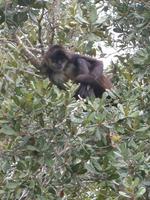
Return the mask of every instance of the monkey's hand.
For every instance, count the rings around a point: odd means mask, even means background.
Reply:
[[[52,83],[56,85],[59,89],[66,90],[66,88],[64,84],[65,84],[68,79],[63,73],[52,73],[49,75],[49,79],[53,82]]]

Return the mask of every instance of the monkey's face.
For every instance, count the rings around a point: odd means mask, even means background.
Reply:
[[[68,60],[66,56],[63,52],[57,52],[51,56],[48,60],[48,64],[52,70],[56,72],[60,72],[63,71],[66,66],[68,62]]]
[[[51,64],[51,69],[56,72],[60,72],[64,70],[66,65],[67,65],[67,60],[58,60],[56,61],[52,61]]]

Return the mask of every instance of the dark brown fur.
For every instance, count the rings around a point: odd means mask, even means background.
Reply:
[[[75,82],[80,84],[80,85],[75,94],[75,98],[78,99],[80,95],[81,98],[85,98],[89,96],[102,97],[102,95],[106,90],[107,89],[111,89],[112,85],[110,81],[103,73],[103,63],[95,58],[91,58],[91,57],[73,53],[70,52],[65,50],[62,46],[58,45],[54,45],[50,47],[49,48],[44,57],[42,63],[42,67],[41,72],[49,76],[49,79],[56,85],[61,89],[65,89],[64,83],[68,81],[70,79]]]

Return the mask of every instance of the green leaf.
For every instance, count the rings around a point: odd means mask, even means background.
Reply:
[[[78,14],[76,14],[75,18],[79,23],[83,24],[85,24],[83,23],[88,24],[88,20],[87,22],[83,17]]]
[[[102,170],[102,169],[98,161],[99,160],[93,159],[92,160],[92,164],[97,172],[101,172]]]
[[[87,169],[85,169],[84,164],[81,162],[74,165],[71,165],[71,170],[74,172],[72,173],[83,174],[87,172]]]
[[[94,23],[97,19],[97,10],[95,6],[92,6],[92,7],[90,11],[90,19],[91,23]]]
[[[132,113],[127,117],[135,118],[139,116],[139,111],[136,111]]]
[[[146,127],[141,127],[141,128],[136,130],[136,132],[144,132],[150,129],[150,127],[148,126],[144,126]]]
[[[135,188],[136,187],[139,185],[140,181],[141,180],[137,177],[136,177],[132,184]]]
[[[82,10],[81,10],[80,6],[78,6],[77,13],[75,16],[75,20],[82,24],[85,24],[83,23],[88,24],[88,21],[84,19]]]
[[[107,19],[107,17],[106,16],[102,16],[98,18],[94,24],[94,25],[98,26],[104,23]]]
[[[10,136],[13,135],[17,135],[17,133],[10,127],[6,125],[5,125],[0,129],[0,133],[2,133]]]
[[[27,12],[18,12],[13,16],[13,20],[17,25],[22,26],[24,22],[28,19],[28,15]]]
[[[35,147],[31,145],[27,145],[26,149],[31,151],[35,151],[39,152],[39,150]]]
[[[7,184],[6,187],[6,188],[11,189],[16,189],[19,185],[19,183],[15,183],[11,182]]]
[[[132,197],[127,194],[127,193],[120,191],[119,190],[119,194],[124,197],[130,198]]]
[[[17,96],[13,96],[12,98],[16,104],[16,105],[20,106],[20,100]]]
[[[145,187],[140,187],[136,194],[137,199],[138,198],[142,196],[146,191]]]
[[[0,190],[0,195],[5,193],[5,191],[4,190]]]

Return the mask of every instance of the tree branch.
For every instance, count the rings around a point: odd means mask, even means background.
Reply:
[[[21,55],[24,57],[25,57],[26,60],[30,61],[31,64],[38,69],[40,69],[41,64],[40,59],[33,54],[23,43],[19,37],[15,32],[13,35],[13,39],[19,48],[20,50]]]
[[[41,23],[44,15],[44,6],[43,6],[41,15],[40,16],[38,20],[38,40],[41,46],[42,55],[44,55],[44,47],[42,37],[42,27]]]

